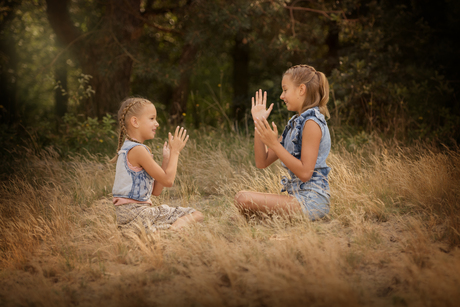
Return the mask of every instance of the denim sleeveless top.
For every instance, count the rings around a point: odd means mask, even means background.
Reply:
[[[112,192],[113,197],[130,198],[139,201],[146,201],[150,199],[152,193],[154,180],[144,169],[137,172],[130,169],[127,163],[128,162],[127,157],[129,150],[136,146],[143,146],[150,152],[147,146],[127,140],[126,140],[118,153],[115,180]]]
[[[308,109],[299,115],[294,115],[289,121],[282,135],[281,145],[293,156],[300,160],[301,158],[302,140],[302,136],[305,122],[309,120],[315,121],[320,127],[322,134],[317,158],[314,171],[309,181],[304,183],[290,170],[288,168],[288,172],[291,178],[289,179],[284,177],[281,182],[284,186],[282,191],[291,190],[295,191],[306,190],[312,190],[329,198],[329,190],[328,175],[330,171],[330,167],[327,166],[326,159],[330,151],[331,145],[330,133],[324,115],[321,114],[318,107]],[[282,166],[287,168],[285,164],[281,162]]]

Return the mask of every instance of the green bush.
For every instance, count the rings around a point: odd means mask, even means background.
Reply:
[[[109,155],[116,150],[117,139],[118,135],[114,130],[116,122],[109,113],[100,120],[89,117],[86,118],[82,115],[75,115],[67,113],[63,118],[63,123],[61,124],[61,128],[58,134],[54,136],[55,140],[55,146],[64,152],[83,153],[87,151],[94,154],[96,153],[107,154]]]

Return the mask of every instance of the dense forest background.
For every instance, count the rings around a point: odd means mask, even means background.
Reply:
[[[116,136],[115,114],[122,99],[130,95],[143,96],[153,101],[159,111],[161,125],[180,124],[195,128],[212,127],[235,131],[250,131],[250,98],[259,87],[268,91],[269,101],[276,103],[272,117],[282,125],[290,115],[279,98],[282,72],[293,65],[303,63],[310,64],[327,75],[331,86],[330,112],[332,116],[329,124],[335,136],[349,134],[365,139],[374,133],[405,142],[420,140],[456,147],[460,139],[460,42],[457,38],[460,27],[460,2],[452,0],[431,1],[427,0],[354,0],[332,1],[271,0],[259,1],[235,0],[120,0],[116,1],[102,0],[0,0],[0,138],[3,148],[13,146],[25,139],[40,147],[52,145],[63,150],[91,149],[105,147],[113,153]]]

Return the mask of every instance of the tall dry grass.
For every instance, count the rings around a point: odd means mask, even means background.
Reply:
[[[92,306],[101,304],[138,306],[147,305],[170,306],[388,306],[457,306],[460,301],[460,286],[459,217],[460,152],[446,149],[442,151],[426,146],[403,147],[376,139],[355,152],[349,152],[338,145],[331,153],[328,162],[332,168],[331,177],[332,211],[323,221],[311,222],[300,216],[284,219],[276,217],[246,221],[232,218],[237,213],[232,204],[235,193],[242,189],[279,193],[281,176],[285,173],[278,163],[262,171],[254,167],[250,137],[209,132],[196,135],[188,144],[181,156],[175,187],[164,191],[160,197],[153,199],[156,204],[191,205],[206,214],[205,222],[181,232],[162,231],[153,234],[121,232],[117,229],[110,194],[115,166],[92,157],[76,156],[63,163],[51,148],[36,154],[27,151],[19,155],[14,167],[15,171],[0,187],[0,267],[0,305],[73,305]],[[153,146],[155,156],[161,156],[161,147]]]

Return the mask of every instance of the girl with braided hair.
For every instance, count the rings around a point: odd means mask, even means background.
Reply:
[[[329,191],[328,176],[330,169],[325,162],[330,150],[331,141],[326,119],[330,117],[327,107],[327,103],[329,99],[329,84],[324,74],[307,65],[297,65],[288,69],[283,75],[282,84],[283,91],[280,97],[285,103],[288,110],[297,113],[289,121],[280,138],[278,138],[277,126],[272,122],[273,130],[268,123],[267,119],[273,107],[273,103],[266,109],[267,93],[259,90],[252,99],[252,107],[251,111],[255,126],[254,148],[255,154],[255,163],[258,168],[265,168],[280,158],[282,166],[288,170],[289,178],[285,176],[281,179],[282,191],[289,195],[282,195],[245,191],[239,191],[235,197],[235,206],[243,213],[258,211],[268,213],[273,212],[282,213],[303,212],[311,221],[324,217],[329,211],[330,195]]]
[[[117,154],[111,161],[117,162],[115,180],[112,192],[113,196],[113,202],[116,208],[117,222],[120,228],[129,228],[141,223],[147,232],[154,232],[158,229],[179,229],[192,222],[200,222],[204,219],[201,213],[192,208],[162,206],[154,207],[150,199],[152,194],[156,196],[160,195],[163,187],[172,187],[176,174],[179,154],[186,144],[189,138],[184,128],[177,127],[174,134],[169,133],[168,138],[163,147],[163,158],[161,168],[153,158],[149,148],[142,142],[154,138],[158,127],[156,107],[149,101],[141,98],[128,98],[122,102],[118,115],[120,129],[119,136]]]

